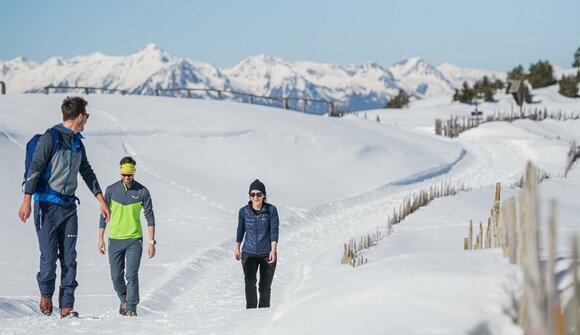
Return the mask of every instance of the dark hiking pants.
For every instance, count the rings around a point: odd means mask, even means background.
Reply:
[[[270,302],[271,286],[273,279],[277,261],[269,265],[269,255],[255,255],[246,253],[242,253],[242,257],[241,257],[245,280],[246,308],[265,308],[270,307]],[[258,303],[256,287],[258,268],[260,273],[259,285],[258,290],[260,294],[259,301]]]
[[[142,243],[142,238],[122,239],[109,239],[109,261],[113,286],[121,302],[127,301],[127,311],[136,311],[136,307],[139,302],[139,283],[138,274],[143,248]]]
[[[60,262],[61,274],[61,280],[59,294],[59,308],[67,307],[73,309],[75,300],[74,295],[75,290],[78,285],[76,278],[77,263],[76,258],[77,254],[76,247],[78,224],[78,219],[76,210],[76,206],[70,207],[65,207],[52,203],[35,201],[34,206],[34,219],[40,252],[40,269],[37,275],[37,280],[40,291],[42,297],[48,298],[52,298],[55,288],[57,258]]]

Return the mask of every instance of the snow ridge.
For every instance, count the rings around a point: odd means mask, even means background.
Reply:
[[[504,73],[477,69],[464,69],[448,64],[435,67],[419,57],[412,57],[389,67],[384,67],[375,62],[342,66],[304,61],[290,62],[263,54],[247,58],[231,68],[218,68],[210,64],[198,62],[184,58],[174,58],[151,42],[132,55],[124,56],[108,56],[98,52],[85,56],[78,56],[68,59],[53,57],[41,64],[19,57],[8,61],[0,60],[0,79],[7,84],[8,93],[41,93],[44,86],[84,86],[123,90],[133,94],[153,94],[157,88],[212,88],[251,93],[260,96],[278,96],[320,99],[346,103],[351,110],[380,108],[402,88],[417,99],[452,93],[464,80],[472,84],[485,74],[493,80],[506,78]],[[187,92],[166,92],[165,95],[185,96]],[[326,112],[326,106],[315,106],[315,112]],[[206,95],[200,92],[198,96]]]

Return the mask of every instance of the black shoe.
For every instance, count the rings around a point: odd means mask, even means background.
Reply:
[[[127,303],[126,301],[122,301],[120,304],[119,310],[119,314],[124,316],[127,315]]]
[[[125,315],[129,317],[133,317],[137,316],[137,315],[136,311],[127,311]]]

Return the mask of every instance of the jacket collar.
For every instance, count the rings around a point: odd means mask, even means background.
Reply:
[[[54,128],[58,130],[60,132],[67,136],[73,136],[77,139],[83,139],[84,137],[81,133],[81,132],[76,133],[76,134],[70,129],[66,127],[65,127],[63,123],[60,123],[54,126]]]
[[[265,212],[267,209],[268,203],[264,203],[261,209],[257,211],[256,211],[253,209],[251,201],[249,201],[247,206],[249,210],[257,214],[259,214]]]

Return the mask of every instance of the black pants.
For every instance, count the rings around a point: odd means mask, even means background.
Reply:
[[[242,265],[244,273],[245,283],[246,309],[258,307],[263,308],[270,307],[270,300],[271,286],[273,279],[277,261],[271,264],[269,263],[269,255],[255,255],[246,253],[242,253]],[[258,267],[260,272],[259,289],[260,295],[258,304],[256,286],[257,278],[256,278]]]

